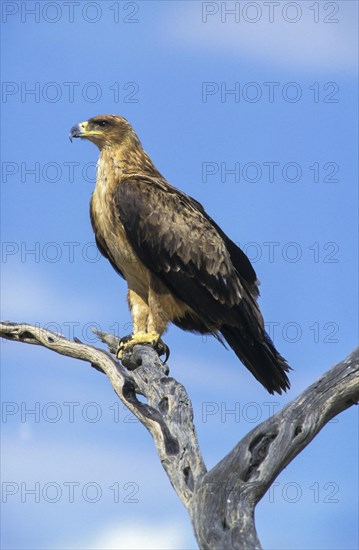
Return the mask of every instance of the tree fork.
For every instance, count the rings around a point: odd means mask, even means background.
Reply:
[[[280,473],[310,442],[332,418],[359,401],[359,348],[324,374],[296,398],[267,420],[261,423],[249,433],[211,470],[207,471],[200,451],[194,426],[192,405],[184,387],[169,375],[168,366],[161,362],[155,350],[148,345],[138,345],[125,354],[122,365],[115,356],[118,340],[115,336],[94,330],[101,340],[107,344],[109,351],[82,343],[77,339],[70,341],[61,335],[32,325],[9,322],[0,322],[0,336],[9,340],[39,345],[63,355],[89,362],[91,366],[106,374],[118,397],[149,431],[153,438],[162,464],[176,492],[188,510],[200,548],[214,550],[232,549],[245,550],[261,548],[255,527],[254,512],[256,505]],[[147,400],[147,404],[140,401],[137,396],[142,394]]]

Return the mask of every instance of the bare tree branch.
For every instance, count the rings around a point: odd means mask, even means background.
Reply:
[[[310,442],[329,420],[359,401],[359,348],[351,354],[331,369],[295,399],[272,417],[259,425],[243,438],[226,457],[204,476],[194,498],[191,503],[191,514],[201,548],[221,549],[225,548],[252,549],[261,547],[256,532],[254,522],[254,508],[279,474]]]
[[[79,341],[69,341],[61,335],[31,325],[6,322],[0,324],[0,336],[10,340],[40,345],[58,353],[89,362],[93,367],[105,373],[118,396],[131,411],[147,428],[154,439],[161,462],[174,488],[189,512],[200,548],[207,549],[261,549],[254,522],[254,510],[256,505],[282,470],[307,446],[329,420],[359,401],[359,349],[328,371],[294,400],[271,418],[260,424],[239,442],[230,453],[207,473],[200,451],[194,427],[192,406],[184,387],[168,375],[169,371],[167,365],[161,362],[155,350],[148,346],[139,345],[126,355],[122,364],[108,351],[84,344]],[[114,354],[119,340],[112,335],[94,331]],[[138,395],[146,396],[147,403],[140,402]]]
[[[132,353],[125,356],[124,362],[128,369],[107,351],[75,341],[70,341],[59,334],[30,325],[5,322],[0,324],[0,336],[10,340],[33,344],[41,345],[60,354],[83,360],[105,373],[120,399],[150,432],[155,442],[160,459],[174,488],[184,504],[188,506],[193,495],[195,483],[206,471],[199,448],[193,422],[193,412],[191,403],[183,386],[168,375],[168,367],[162,363],[154,349],[147,345],[135,346]],[[116,340],[115,336],[98,333],[101,339],[110,343],[111,350],[116,348]],[[138,399],[138,394],[147,397],[147,405]]]

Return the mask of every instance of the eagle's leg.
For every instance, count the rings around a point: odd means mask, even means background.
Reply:
[[[161,355],[165,354],[165,362],[167,361],[170,355],[170,348],[165,344],[161,338],[161,336],[165,331],[170,320],[167,314],[165,294],[163,294],[163,287],[154,276],[151,279],[148,299],[149,305],[149,312],[147,326],[147,334],[158,334],[155,346],[156,351]]]
[[[164,330],[163,323],[153,322],[151,315],[150,306],[141,296],[131,289],[128,290],[128,300],[133,322],[133,334],[125,337],[120,340],[117,356],[121,360],[124,352],[130,349],[137,344],[148,344],[154,347],[160,355],[166,353],[166,361],[169,356],[169,348],[159,339]]]
[[[149,313],[149,307],[147,302],[137,293],[133,290],[129,288],[127,297],[133,323],[133,335],[140,333],[146,333]]]

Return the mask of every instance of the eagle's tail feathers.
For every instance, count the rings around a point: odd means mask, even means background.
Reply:
[[[254,338],[244,330],[226,325],[221,327],[221,332],[226,341],[246,367],[263,386],[272,394],[276,392],[280,394],[290,388],[290,383],[286,373],[291,369],[285,360],[275,348],[268,334],[264,331],[263,338]]]

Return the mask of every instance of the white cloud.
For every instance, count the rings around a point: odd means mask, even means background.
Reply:
[[[340,2],[338,14],[333,12],[328,7],[325,11],[322,5],[317,15],[319,22],[314,21],[315,15],[310,2],[285,2],[275,8],[272,24],[269,19],[269,6],[262,2],[194,2],[183,3],[181,12],[177,7],[177,13],[168,12],[166,23],[160,27],[168,30],[166,39],[174,41],[183,48],[196,46],[200,51],[211,49],[218,53],[225,52],[228,56],[242,57],[249,61],[269,62],[271,66],[281,66],[293,68],[319,70],[356,70],[357,56],[357,3],[344,1]],[[234,15],[226,14],[225,9],[232,11],[237,5],[239,22]],[[296,3],[297,7],[283,12],[283,6]],[[256,4],[257,8],[246,11],[246,4]],[[338,18],[339,22],[324,22],[325,18],[333,20]],[[287,18],[294,19],[299,18],[297,22],[290,23]],[[257,19],[259,21],[250,23],[247,19]]]
[[[53,504],[49,504],[41,498],[40,505],[30,500],[26,502],[33,521],[36,525],[40,518],[45,527],[46,534],[51,533],[47,548],[62,550],[179,550],[195,548],[190,525],[183,515],[176,521],[177,512],[172,503],[175,499],[168,481],[162,471],[159,461],[154,453],[146,456],[144,465],[144,457],[138,449],[124,447],[118,455],[111,445],[99,444],[75,446],[72,441],[60,439],[49,443],[35,438],[31,441],[2,436],[2,455],[3,478],[33,488],[35,481],[40,484],[41,492],[46,483],[55,483],[60,487],[59,492],[61,496],[57,509],[62,522],[69,522],[69,533],[63,532],[58,526],[56,517],[53,513]],[[125,479],[131,480],[138,486],[137,496],[139,501],[135,511],[122,501],[115,504],[117,521],[113,522],[114,512],[113,492],[107,489],[114,484],[114,480],[120,480],[120,487]],[[87,514],[93,518],[93,511],[82,497],[82,486],[90,481],[101,487],[102,497],[98,504],[96,520],[89,520],[84,533],[83,517]],[[19,502],[19,494],[8,496],[11,517],[22,518],[25,509]],[[74,503],[69,505],[65,480],[80,484],[74,491]],[[74,527],[70,516],[79,518],[79,525]],[[34,548],[29,541],[29,546],[25,544],[16,548]],[[11,526],[3,536],[11,537]],[[158,521],[156,514],[163,509],[163,514]],[[24,533],[28,527],[25,519]]]
[[[165,525],[164,523],[159,524],[139,522],[126,522],[126,525],[117,524],[106,528],[88,540],[83,541],[78,545],[71,544],[71,549],[76,550],[81,550],[85,548],[88,550],[177,550],[187,548],[186,539],[179,525],[173,523]]]

